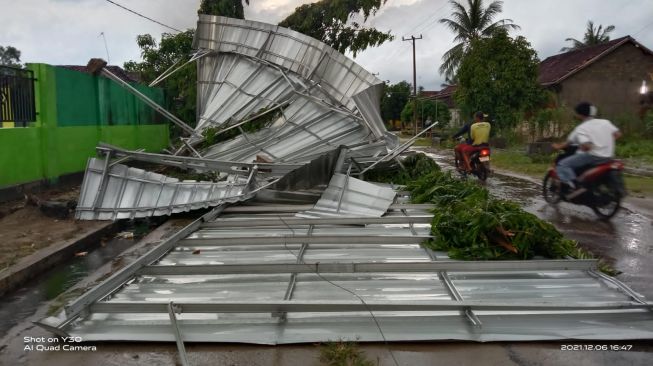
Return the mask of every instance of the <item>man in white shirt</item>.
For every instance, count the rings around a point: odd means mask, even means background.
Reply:
[[[561,182],[565,184],[572,189],[575,189],[574,181],[576,177],[575,170],[583,167],[593,165],[614,157],[615,144],[615,140],[621,136],[620,130],[608,120],[595,118],[597,111],[596,107],[586,102],[582,102],[575,107],[576,117],[583,121],[571,133],[565,143],[559,144],[553,144],[554,149],[563,149],[570,145],[578,145],[578,149],[575,154],[559,161],[556,170]]]

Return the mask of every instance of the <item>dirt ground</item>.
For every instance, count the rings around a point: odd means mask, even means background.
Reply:
[[[46,216],[34,203],[29,203],[27,199],[0,203],[0,256],[0,272],[22,258],[50,245],[68,240],[85,233],[92,231],[105,224],[100,221],[75,221],[71,215],[66,219],[59,219]],[[54,189],[37,194],[39,200],[58,201],[64,201],[77,200],[79,193],[79,186],[64,190]]]

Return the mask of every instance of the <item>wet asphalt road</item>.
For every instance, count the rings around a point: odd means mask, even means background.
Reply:
[[[570,239],[577,240],[582,247],[601,257],[621,273],[615,277],[646,297],[649,301],[653,300],[653,221],[642,214],[623,208],[608,222],[600,221],[590,208],[563,202],[553,205],[546,203],[542,197],[542,185],[529,179],[495,173],[488,180],[486,184],[491,193],[498,197],[518,202],[524,209],[553,224]],[[429,150],[428,154],[444,169],[450,168],[454,158],[443,151]]]

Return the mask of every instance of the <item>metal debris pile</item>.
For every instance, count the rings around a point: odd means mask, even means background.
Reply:
[[[79,336],[86,341],[176,341],[183,361],[185,357],[184,342],[302,343],[335,340],[386,341],[461,340],[488,341],[566,339],[632,339],[653,337],[653,319],[650,304],[623,284],[597,272],[594,260],[568,260],[459,262],[420,246],[423,241],[431,238],[432,205],[409,205],[407,195],[394,187],[362,180],[369,169],[397,158],[412,142],[399,145],[396,137],[385,130],[379,114],[381,81],[330,47],[294,31],[257,22],[201,15],[195,39],[198,67],[199,122],[175,154],[154,154],[102,145],[97,150],[103,158],[89,161],[76,216],[81,219],[116,219],[163,215],[205,207],[215,208],[69,304],[58,316],[47,318],[38,324],[57,334]],[[218,182],[185,181],[123,164],[129,160],[218,173]],[[201,145],[208,128],[219,133],[239,128],[261,115],[275,112],[280,116],[259,130],[208,146]]]
[[[383,87],[382,81],[327,45],[291,30],[268,24],[213,16],[200,15],[194,44],[198,51],[198,122],[194,130],[177,119],[171,119],[191,134],[173,155],[126,151],[105,145],[97,150],[104,159],[91,159],[88,164],[76,218],[102,220],[165,215],[251,199],[260,190],[290,171],[342,146],[347,148],[347,156],[342,169],[355,175],[375,161],[388,156],[391,150],[398,147],[398,138],[386,130],[380,115],[379,103]],[[168,165],[198,171],[218,172],[222,180],[218,182],[199,182],[185,181],[119,164],[126,159]],[[235,129],[242,133],[229,140],[206,146],[206,131],[219,135]],[[269,124],[252,133],[244,132],[243,125],[265,115],[274,117]],[[112,77],[105,69],[103,74]]]

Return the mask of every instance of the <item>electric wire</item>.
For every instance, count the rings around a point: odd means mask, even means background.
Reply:
[[[167,25],[161,22],[146,16],[142,14],[128,8],[111,0],[105,0],[108,2],[125,10],[134,14],[138,16],[146,19],[165,27],[180,33],[183,33],[183,31]]]
[[[390,347],[390,346],[380,324],[373,311],[361,296],[355,292],[342,286],[341,286],[326,278],[319,273],[319,262],[317,262],[313,265],[305,262],[299,255],[294,252],[287,246],[287,242],[284,242],[284,248],[295,257],[297,261],[311,269],[314,269],[314,273],[322,280],[356,297],[364,306],[371,316],[383,340],[385,346],[395,365],[395,366],[399,366],[399,363]],[[286,222],[279,214],[278,217],[281,221],[292,233],[292,237],[296,236],[295,230],[289,225]]]
[[[435,16],[449,3],[446,1],[432,13],[431,13],[420,22],[416,25],[409,29],[405,34],[420,33],[428,29],[440,19]],[[403,51],[402,47],[399,47],[393,51],[387,59],[392,59],[396,56]]]

